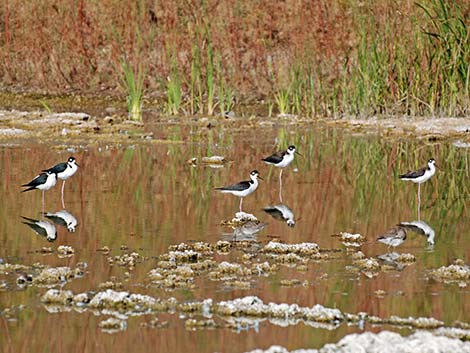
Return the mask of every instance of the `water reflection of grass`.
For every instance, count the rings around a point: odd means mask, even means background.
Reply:
[[[25,150],[2,149],[0,166],[4,173],[2,192],[6,206],[0,210],[1,226],[0,241],[5,252],[19,256],[23,262],[40,262],[72,265],[80,261],[87,261],[89,270],[85,278],[72,285],[86,290],[95,289],[100,281],[116,276],[121,280],[126,269],[108,266],[106,258],[95,250],[104,245],[110,246],[114,255],[121,253],[120,246],[124,245],[148,256],[149,260],[134,270],[124,286],[138,292],[198,299],[210,297],[223,298],[254,294],[261,296],[264,301],[285,302],[308,306],[318,303],[350,312],[365,311],[383,317],[391,315],[433,316],[450,322],[457,319],[469,322],[467,293],[456,286],[440,285],[426,279],[426,269],[450,263],[456,257],[465,259],[469,243],[467,225],[468,171],[468,152],[446,143],[433,143],[383,140],[373,137],[354,137],[335,130],[324,129],[296,130],[289,129],[250,131],[240,134],[209,131],[188,137],[180,126],[165,132],[176,143],[165,145],[149,145],[103,150],[91,149],[76,156],[82,167],[66,187],[66,202],[76,214],[80,223],[77,233],[67,238],[60,234],[58,243],[73,244],[77,254],[69,260],[27,254],[43,244],[24,230],[15,218],[18,214],[31,215],[40,209],[40,194],[19,195],[13,187],[30,178],[47,161],[60,159],[55,150],[44,148]],[[437,236],[434,250],[426,250],[425,239],[412,235],[402,250],[416,255],[417,263],[401,272],[382,272],[374,279],[367,279],[360,273],[347,272],[346,267],[350,262],[348,255],[340,254],[333,261],[309,263],[309,272],[303,273],[284,267],[276,276],[258,279],[250,291],[224,291],[202,278],[193,292],[159,292],[142,284],[147,272],[157,261],[154,257],[166,251],[169,245],[192,240],[218,240],[221,232],[217,222],[232,215],[238,204],[233,198],[213,194],[212,188],[247,174],[254,166],[266,175],[271,168],[262,164],[259,158],[294,143],[305,157],[296,159],[297,174],[291,165],[284,173],[285,201],[301,219],[293,230],[266,218],[270,225],[258,238],[262,243],[270,239],[265,235],[273,235],[288,243],[314,241],[327,248],[340,246],[329,234],[340,231],[358,231],[372,239],[381,231],[401,221],[410,221],[416,218],[416,185],[398,180],[398,174],[425,164],[428,158],[435,157],[441,169],[422,189],[422,218],[435,228]],[[262,219],[261,207],[277,200],[277,173],[272,173],[245,204]],[[34,309],[26,312],[21,329],[12,330],[13,341],[26,342],[25,337],[37,335],[38,326],[45,330],[47,325],[38,325],[51,317],[43,311]],[[273,342],[278,338],[269,336],[272,331],[294,337],[292,347],[300,340],[312,341],[312,328],[305,332],[300,324],[291,331],[261,324],[262,338]],[[219,154],[235,161],[220,170],[186,164],[187,158]],[[30,288],[21,294],[8,294],[7,304],[35,302],[40,290]],[[312,287],[284,288],[279,286],[279,281],[286,278],[308,279]],[[52,189],[46,196],[46,204],[51,207],[60,204],[60,192]],[[370,257],[387,250],[373,244],[362,249]],[[327,333],[333,342],[345,333],[341,330]],[[89,322],[91,329],[84,334],[96,335],[97,322]],[[172,324],[169,332],[190,335]],[[380,289],[387,293],[384,298],[377,298],[373,292]],[[143,331],[140,335],[144,340],[156,333]],[[78,321],[80,325],[91,320],[82,315]],[[30,316],[34,318],[34,328],[28,326]],[[212,334],[204,331],[196,334],[204,336]],[[232,337],[228,331],[216,333]]]

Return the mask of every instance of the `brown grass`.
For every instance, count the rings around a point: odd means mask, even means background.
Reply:
[[[313,69],[328,92],[333,92],[358,65],[357,50],[362,35],[366,33],[369,38],[379,38],[380,49],[388,59],[388,67],[384,67],[388,94],[387,99],[402,100],[394,66],[396,55],[409,55],[409,86],[416,77],[416,61],[428,59],[419,53],[427,48],[415,47],[417,31],[427,28],[428,21],[422,10],[409,0],[356,2],[352,0],[281,1],[204,0],[199,2],[187,0],[164,1],[138,0],[65,1],[51,0],[25,2],[17,0],[8,0],[0,10],[0,73],[5,89],[14,87],[58,93],[74,91],[85,92],[119,92],[119,62],[124,57],[135,65],[141,62],[147,74],[145,83],[148,95],[158,95],[165,91],[166,78],[171,68],[168,46],[177,48],[177,59],[183,82],[183,89],[187,94],[194,51],[197,46],[204,54],[209,42],[221,60],[221,71],[232,88],[245,99],[271,97],[278,88],[289,83],[292,66],[299,64]],[[464,0],[458,1],[468,20],[470,5]],[[423,70],[434,68],[427,62],[423,62]],[[202,54],[202,68],[207,58]]]

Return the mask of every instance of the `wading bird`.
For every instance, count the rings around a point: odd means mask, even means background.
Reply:
[[[57,177],[63,181],[62,185],[61,192],[62,207],[65,208],[64,199],[64,193],[65,181],[76,173],[79,165],[76,163],[76,159],[73,156],[68,158],[67,162],[60,163],[50,168],[42,171],[45,172],[49,172],[56,173]]]
[[[261,160],[266,163],[274,166],[280,168],[279,182],[280,186],[279,193],[280,202],[282,202],[282,173],[284,168],[291,164],[294,159],[295,154],[302,155],[298,152],[296,152],[295,146],[291,145],[286,150],[277,152]]]
[[[407,181],[411,181],[418,184],[418,219],[419,217],[421,200],[420,195],[420,185],[428,180],[435,174],[437,166],[435,160],[431,158],[427,163],[427,166],[419,169],[415,171],[408,172],[399,176],[401,180]]]
[[[20,185],[23,187],[29,187],[21,192],[24,192],[37,189],[42,191],[42,210],[44,213],[44,192],[50,189],[56,185],[57,179],[57,174],[53,172],[48,171],[40,174],[33,179],[33,180],[26,184]]]
[[[250,181],[242,181],[236,184],[231,185],[222,187],[216,188],[216,190],[222,193],[229,193],[235,196],[240,197],[240,212],[242,212],[242,208],[243,198],[249,195],[255,191],[258,187],[258,179],[263,180],[259,175],[259,173],[256,169],[250,172]]]
[[[381,235],[377,238],[377,241],[385,244],[389,247],[391,247],[395,248],[403,243],[406,239],[407,232],[405,228],[400,226],[396,226],[385,233]]]

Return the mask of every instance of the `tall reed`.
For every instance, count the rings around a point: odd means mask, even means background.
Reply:
[[[183,95],[181,81],[179,76],[178,61],[177,63],[176,51],[177,50],[173,49],[172,54],[169,56],[171,65],[170,74],[167,80],[167,111],[169,114],[176,115],[179,113]]]
[[[144,92],[144,72],[143,67],[141,63],[139,63],[136,70],[132,66],[128,61],[122,60],[121,63],[121,71],[122,69],[121,82],[122,86],[127,94],[127,105],[129,117],[132,120],[142,121],[142,107]]]

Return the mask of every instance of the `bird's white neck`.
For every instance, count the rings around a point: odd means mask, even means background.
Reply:
[[[430,171],[431,175],[434,175],[436,171],[436,168],[434,164],[433,163],[429,163],[428,166],[428,167]]]

